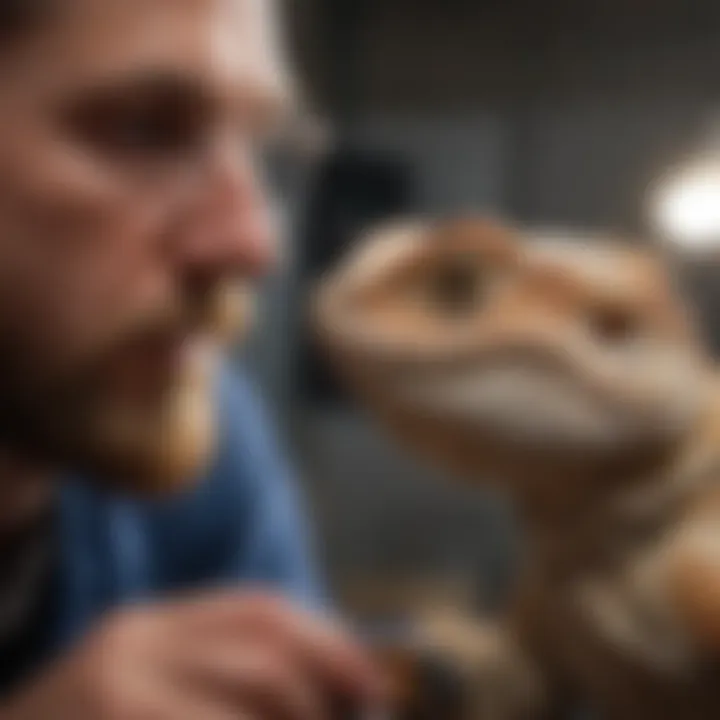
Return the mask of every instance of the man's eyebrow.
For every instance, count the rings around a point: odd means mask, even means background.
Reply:
[[[164,69],[151,68],[115,74],[89,81],[80,86],[77,94],[102,99],[105,95],[109,98],[125,95],[154,96],[161,95],[187,98],[203,104],[210,104],[217,99],[212,91],[200,77],[192,74]]]
[[[121,72],[85,83],[74,92],[73,105],[102,107],[134,100],[145,100],[151,98],[156,102],[167,100],[186,108],[210,113],[213,108],[225,105],[233,108],[260,131],[268,131],[287,148],[304,155],[321,153],[327,137],[327,130],[302,103],[293,85],[262,83],[227,89],[214,86],[199,74],[173,69],[151,67]]]

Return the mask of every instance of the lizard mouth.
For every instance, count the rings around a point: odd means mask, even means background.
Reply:
[[[385,384],[389,398],[401,412],[420,413],[437,421],[445,420],[517,441],[525,440],[546,444],[592,442],[596,444],[615,445],[646,434],[667,436],[687,421],[686,409],[676,405],[671,413],[663,412],[663,406],[645,399],[641,392],[635,395],[613,386],[611,380],[596,373],[585,372],[551,353],[535,348],[530,351],[498,351],[472,363],[443,363],[413,370],[407,367]]]
[[[422,379],[410,376],[397,384],[397,397],[415,405],[423,405],[428,409],[459,417],[473,418],[483,415],[493,419],[501,416],[509,410],[541,411],[549,416],[553,414],[550,409],[562,405],[566,407],[569,415],[575,414],[585,419],[591,415],[600,415],[603,408],[596,403],[593,394],[578,388],[577,383],[548,368],[539,368],[517,362],[516,363],[488,366],[450,374],[440,373]]]
[[[538,346],[532,347],[512,344],[504,348],[497,348],[491,351],[479,349],[463,358],[453,357],[438,357],[431,360],[410,362],[399,358],[397,364],[389,360],[380,371],[384,376],[386,387],[396,387],[403,396],[409,391],[440,400],[449,397],[462,398],[463,403],[471,403],[481,388],[504,377],[511,377],[525,388],[530,383],[534,386],[543,385],[547,390],[564,394],[571,393],[583,393],[598,409],[610,404],[611,392],[603,386],[602,379],[580,371],[576,364],[569,361],[569,354]]]

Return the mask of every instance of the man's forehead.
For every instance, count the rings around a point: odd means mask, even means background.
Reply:
[[[35,65],[39,82],[52,83],[73,85],[120,81],[147,73],[189,77],[219,92],[228,93],[255,91],[282,101],[292,94],[293,88],[280,37],[280,25],[275,0],[57,0],[64,5],[55,22],[47,26],[37,39],[39,52],[27,53],[28,69],[31,76]],[[53,66],[48,73],[47,61]]]

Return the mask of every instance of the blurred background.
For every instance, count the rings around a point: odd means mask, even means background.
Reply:
[[[394,447],[336,387],[306,331],[302,310],[308,287],[366,226],[389,216],[417,212],[437,214],[471,210],[498,213],[529,224],[638,232],[665,230],[686,250],[720,237],[720,174],[714,161],[720,105],[720,5],[712,0],[296,0],[288,5],[287,24],[294,58],[309,99],[333,123],[334,147],[320,162],[285,176],[280,199],[288,246],[285,265],[265,289],[262,324],[246,353],[308,491],[317,528],[317,544],[333,587],[353,610],[397,591],[417,600],[423,593],[465,597],[486,606],[502,601],[515,557],[511,516],[500,497],[456,487]],[[713,263],[693,256],[684,269],[711,342],[718,348],[718,274]]]

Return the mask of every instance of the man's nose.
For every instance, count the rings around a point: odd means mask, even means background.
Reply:
[[[226,275],[234,275],[250,279],[260,278],[272,269],[277,259],[278,226],[259,176],[258,169],[251,150],[236,143],[232,148],[219,148],[207,162],[196,181],[185,208],[183,226],[178,233],[180,241],[176,247],[182,263],[191,271],[207,277]]]

